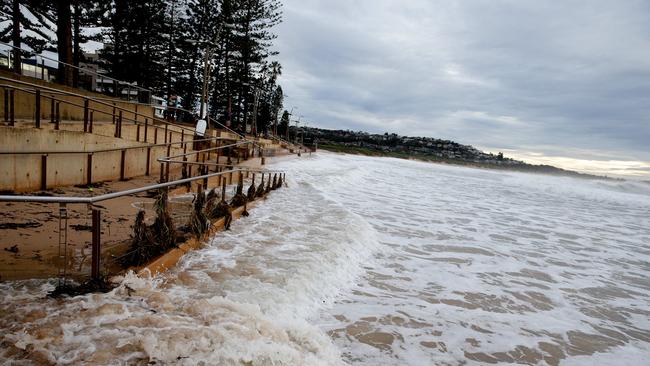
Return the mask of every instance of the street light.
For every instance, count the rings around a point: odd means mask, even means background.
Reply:
[[[242,82],[241,84],[244,86],[252,86],[255,90],[254,96],[253,111],[253,123],[251,127],[251,132],[255,132],[255,136],[257,136],[257,112],[259,101],[259,95],[261,88],[256,83],[252,84],[248,82]],[[247,113],[245,113],[244,118],[244,129],[246,129],[248,122]]]
[[[221,30],[221,26],[217,31],[214,42],[212,41],[201,41],[189,39],[185,41],[191,44],[206,44],[205,53],[204,65],[203,80],[200,109],[200,113],[199,115],[200,119],[204,119],[204,111],[207,115],[207,96],[209,85],[210,69],[211,69],[209,60],[211,59],[214,54],[214,50],[219,46],[215,43],[219,40]]]
[[[298,107],[292,106],[291,110],[289,113],[289,120],[287,124],[286,131],[286,140],[289,141],[289,129],[291,121],[291,116],[293,116],[293,111],[294,109],[298,109]]]
[[[299,123],[300,125],[300,120],[303,116],[304,115],[300,115],[297,120],[292,121],[295,123],[296,123],[296,132],[294,140],[294,143],[297,143],[298,127]]]

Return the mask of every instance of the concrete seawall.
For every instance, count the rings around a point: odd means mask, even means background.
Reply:
[[[47,188],[88,183],[89,173],[92,182],[98,182],[145,175],[147,171],[154,176],[160,172],[160,164],[155,160],[167,155],[167,148],[163,146],[148,147],[145,143],[74,131],[61,130],[57,131],[47,131],[31,128],[22,128],[0,127],[0,134],[4,152],[80,152],[75,154],[70,153],[62,154],[0,154],[0,190],[23,192],[42,189],[44,174]],[[183,152],[181,145],[175,145],[169,149],[171,154],[179,154]],[[122,150],[99,152],[93,152],[104,149],[126,149],[123,160]],[[124,130],[132,130],[136,126],[130,126]],[[180,169],[175,166],[172,171]]]
[[[0,76],[15,79],[19,81],[27,82],[41,86],[45,88],[55,88],[64,92],[79,94],[86,97],[100,99],[105,103],[110,105],[114,104],[117,107],[135,111],[136,104],[115,98],[110,98],[105,95],[86,91],[75,88],[50,83],[37,79],[22,75],[17,75],[4,70],[0,70]],[[62,120],[74,120],[79,121],[83,120],[84,114],[83,108],[76,107],[65,103],[66,102],[83,105],[85,98],[59,94],[53,94],[43,90],[41,98],[41,117],[44,121],[50,118],[51,110],[51,106],[50,99],[45,96],[53,95],[58,99],[62,101],[60,105],[60,115]],[[16,119],[33,119],[36,101],[33,94],[21,91],[15,91],[14,96],[14,111]],[[99,103],[90,102],[90,107],[97,110],[94,114],[94,121],[112,121],[113,108]],[[139,117],[139,120],[144,121],[144,116],[153,116],[154,111],[152,107],[147,105],[137,105],[137,113],[144,115]],[[18,83],[3,80],[0,83],[4,84],[13,85],[17,87],[26,87]],[[133,113],[123,112],[123,118],[133,119],[136,115]]]

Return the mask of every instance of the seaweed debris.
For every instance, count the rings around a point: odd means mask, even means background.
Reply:
[[[118,261],[125,266],[137,266],[145,264],[151,259],[165,252],[169,249],[176,246],[178,238],[173,222],[170,215],[167,200],[167,191],[161,188],[154,204],[156,212],[156,218],[154,222],[151,226],[147,226],[145,222],[145,212],[141,210],[136,216],[135,222],[133,226],[133,232],[131,245],[126,255],[122,256]]]
[[[209,220],[207,215],[204,210],[206,199],[205,193],[201,190],[195,197],[193,209],[190,217],[189,226],[193,234],[197,237],[199,237],[208,230],[209,226]]]
[[[88,294],[89,293],[106,293],[115,288],[115,285],[109,282],[106,277],[101,277],[103,278],[89,280],[80,284],[65,282],[63,284],[59,284],[53,291],[49,292],[47,296],[53,298],[60,298],[66,296],[71,297]]]

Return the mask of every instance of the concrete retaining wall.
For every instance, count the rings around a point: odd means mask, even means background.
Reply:
[[[124,178],[128,178],[145,175],[147,168],[147,159],[148,149],[145,144],[109,137],[75,131],[60,130],[60,131],[25,128],[0,127],[0,140],[2,144],[2,151],[21,152],[52,151],[79,151],[79,154],[50,154],[0,155],[0,190],[8,190],[18,192],[32,191],[41,189],[43,174],[43,163],[45,158],[46,168],[46,188],[87,183],[88,165],[89,157],[87,152],[95,150],[143,146],[139,148],[125,150]],[[121,179],[122,150],[118,151],[98,152],[92,154],[92,182],[96,182]],[[156,159],[167,155],[167,148],[164,146],[150,147],[149,171],[150,175],[157,176],[160,172],[160,165]],[[180,144],[170,149],[171,154],[179,154],[183,152]],[[179,167],[175,166],[172,172],[179,171]],[[191,151],[190,144],[187,151]]]
[[[7,77],[49,88],[55,88],[62,91],[74,93],[93,98],[101,98],[103,102],[133,111],[137,108],[137,112],[143,115],[137,118],[143,122],[145,116],[152,117],[154,112],[152,107],[148,105],[138,105],[115,98],[109,98],[104,95],[73,88],[50,83],[37,79],[26,76],[19,76],[0,69],[0,76]],[[57,99],[62,100],[59,111],[61,120],[83,120],[84,114],[83,108],[76,107],[63,102],[69,102],[81,105],[85,102],[83,97],[76,97],[59,94],[52,94],[43,90],[41,100],[41,118],[48,121],[51,117],[51,99],[44,96],[52,95]],[[20,119],[33,120],[36,101],[33,94],[20,91],[15,91],[14,112],[16,119]],[[90,102],[89,107],[97,110],[94,114],[94,121],[112,121],[113,109],[111,106],[107,106],[94,102]],[[4,84],[15,85],[23,88],[32,89],[32,87],[2,80],[0,83]],[[124,112],[122,117],[131,119],[135,118],[135,113]]]

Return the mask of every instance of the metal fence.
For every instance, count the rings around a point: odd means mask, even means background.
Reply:
[[[53,63],[59,67],[70,68],[78,71],[79,75],[79,79],[76,86],[89,91],[101,93],[129,101],[134,100],[148,104],[151,103],[152,91],[132,83],[116,79],[88,68],[84,67],[75,66],[41,54],[35,54],[33,51],[25,50],[4,42],[0,42],[0,65],[11,70],[15,67],[13,53],[17,50],[23,55],[28,57],[21,57],[21,74],[49,82],[56,81],[56,78],[49,73],[53,68],[46,65],[46,61]]]
[[[267,176],[267,193],[271,186],[271,175],[275,176],[273,182],[280,176],[280,182],[287,178],[283,171],[262,169],[233,167],[230,160],[225,164],[205,160],[206,154],[214,151],[225,150],[244,144],[252,144],[251,140],[236,143],[158,159],[159,163],[167,165],[178,164],[185,166],[199,166],[194,177],[190,169],[187,173],[190,176],[170,181],[167,180],[169,176],[169,168],[165,169],[166,174],[161,176],[160,183],[89,197],[72,196],[0,195],[0,202],[57,204],[56,210],[58,222],[58,256],[57,267],[60,284],[64,284],[70,275],[71,269],[68,246],[68,209],[70,205],[86,205],[89,209],[91,220],[91,258],[90,273],[77,273],[77,277],[89,276],[92,280],[97,280],[103,275],[110,274],[115,264],[120,258],[130,254],[126,252],[102,264],[102,253],[107,248],[102,248],[101,234],[102,230],[102,211],[106,209],[98,204],[127,196],[134,196],[144,192],[163,189],[169,190],[170,188],[198,182],[197,191],[218,187],[222,188],[223,199],[225,199],[228,174],[232,185],[234,175],[239,176],[239,185],[243,184],[243,176],[253,174],[253,185],[255,174],[262,174],[262,185],[264,185],[264,176]],[[187,157],[192,155],[201,156],[201,161],[188,162]],[[211,188],[208,179],[218,177],[217,183]]]

